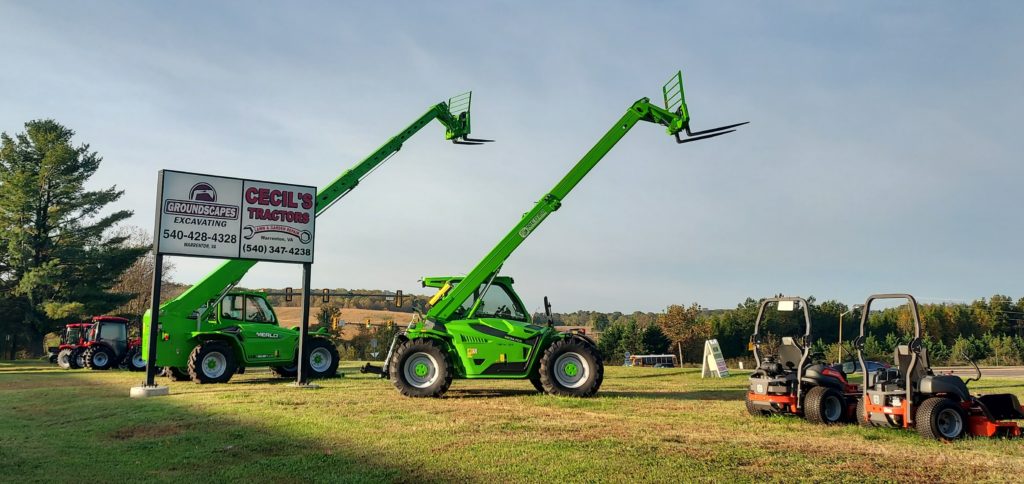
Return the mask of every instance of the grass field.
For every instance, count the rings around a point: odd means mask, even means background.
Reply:
[[[969,439],[950,444],[922,440],[914,433],[885,429],[862,429],[855,426],[819,427],[789,417],[754,418],[747,415],[742,402],[745,374],[719,380],[701,380],[697,370],[610,367],[598,398],[582,400],[538,395],[526,381],[456,381],[446,399],[402,399],[388,382],[357,374],[320,382],[320,390],[302,390],[253,370],[225,385],[170,384],[172,396],[139,400],[127,398],[128,388],[142,379],[141,374],[122,372],[61,371],[43,364],[0,363],[0,481],[29,482],[112,481],[217,482],[226,480],[263,482],[354,481],[470,481],[474,482],[563,481],[762,481],[766,480],[865,481],[1019,481],[1024,462],[1024,441]],[[971,385],[978,392],[1010,391],[1024,397],[1024,379],[985,380]]]

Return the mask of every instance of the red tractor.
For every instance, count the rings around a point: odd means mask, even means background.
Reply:
[[[812,340],[809,304],[801,297],[778,297],[764,300],[760,306],[751,341],[757,367],[749,378],[749,387],[746,397],[746,409],[752,415],[789,414],[801,416],[812,422],[829,425],[844,422],[852,419],[861,390],[859,386],[850,383],[842,369],[830,366],[824,362],[824,354],[809,352]],[[778,311],[792,311],[799,307],[803,310],[803,334],[797,337],[789,336],[782,337],[777,349],[765,355],[763,347],[766,343],[762,332],[768,304],[776,304]]]
[[[115,367],[126,368],[131,371],[145,371],[146,363],[141,354],[141,347],[140,338],[128,339],[129,320],[124,318],[111,316],[93,316],[92,321],[92,326],[85,341],[81,346],[83,365],[89,369],[98,370],[105,370]]]
[[[66,325],[61,332],[59,347],[49,347],[50,357],[50,362],[58,364],[62,369],[74,369],[81,368],[84,364],[81,357],[81,348],[85,342],[92,323],[72,323]]]

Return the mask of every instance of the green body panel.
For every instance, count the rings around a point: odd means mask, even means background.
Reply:
[[[520,307],[519,297],[513,291],[511,278],[496,277],[504,262],[539,226],[549,215],[557,210],[571,191],[638,122],[644,121],[665,126],[668,133],[679,139],[679,133],[685,131],[689,134],[689,117],[683,94],[681,73],[677,73],[663,88],[664,108],[653,105],[647,97],[636,101],[550,191],[541,197],[532,208],[467,275],[460,277],[431,277],[422,279],[424,286],[440,288],[422,321],[410,327],[406,334],[407,338],[432,337],[445,341],[452,356],[457,378],[522,378],[532,375],[537,369],[538,356],[554,341],[575,335],[556,332],[553,328],[534,325],[528,312],[518,320],[473,317],[480,310],[474,302],[480,300],[479,294],[501,286]]]
[[[237,355],[245,355],[245,366],[268,366],[292,362],[299,331],[279,327],[275,324],[250,322],[243,325],[236,321],[221,321],[212,304],[227,295],[244,294],[240,292],[229,292],[257,262],[250,260],[227,260],[179,296],[161,305],[160,312],[156,365],[162,366],[184,367],[193,348],[204,338],[221,336],[235,343]],[[405,142],[433,120],[438,120],[446,129],[445,138],[449,140],[464,138],[470,133],[470,92],[434,106],[371,154],[318,191],[316,202],[317,216],[353,190],[361,180],[399,150]],[[147,311],[143,318],[142,346],[144,358],[148,358],[149,323],[152,315]],[[240,326],[243,336],[241,342],[234,336],[222,330]],[[247,331],[254,333],[258,332],[277,335],[270,338],[247,338]],[[265,300],[265,294],[247,293],[255,295]]]

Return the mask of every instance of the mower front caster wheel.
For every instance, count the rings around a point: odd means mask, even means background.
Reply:
[[[575,338],[570,338],[554,342],[550,345],[541,358],[540,367],[540,381],[545,391],[549,394],[562,396],[589,397],[597,393],[603,380],[603,363],[597,350],[592,344]]]
[[[445,393],[450,386],[453,376],[453,369],[446,352],[439,343],[425,337],[402,342],[396,347],[390,363],[389,374],[394,385],[399,392],[406,396],[413,397],[439,397]]]

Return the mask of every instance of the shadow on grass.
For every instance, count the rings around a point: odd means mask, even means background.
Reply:
[[[444,398],[455,398],[478,399],[491,398],[514,397],[537,395],[541,394],[535,390],[519,389],[469,389],[461,390],[453,389],[446,393]]]
[[[685,392],[661,392],[653,391],[649,392],[641,391],[616,391],[612,390],[606,391],[602,390],[597,395],[606,398],[636,398],[670,400],[703,400],[726,401],[743,401],[745,394],[745,390],[705,390]]]
[[[211,385],[208,392],[222,395],[204,396],[192,388],[172,389],[172,397],[129,399],[126,378],[104,379],[98,372],[0,373],[0,459],[4,464],[4,476],[27,482],[74,482],[87,475],[91,481],[258,481],[262,482],[355,481],[470,481],[472,476],[447,467],[441,475],[414,459],[398,459],[384,451],[371,439],[360,438],[343,430],[350,425],[344,424],[324,428],[320,411],[293,412],[272,403],[282,396],[307,399],[304,403],[315,409],[327,405],[313,393],[302,393],[273,385],[267,397],[229,385]],[[290,380],[273,379],[266,383],[286,383]],[[257,379],[238,383],[261,383]]]

